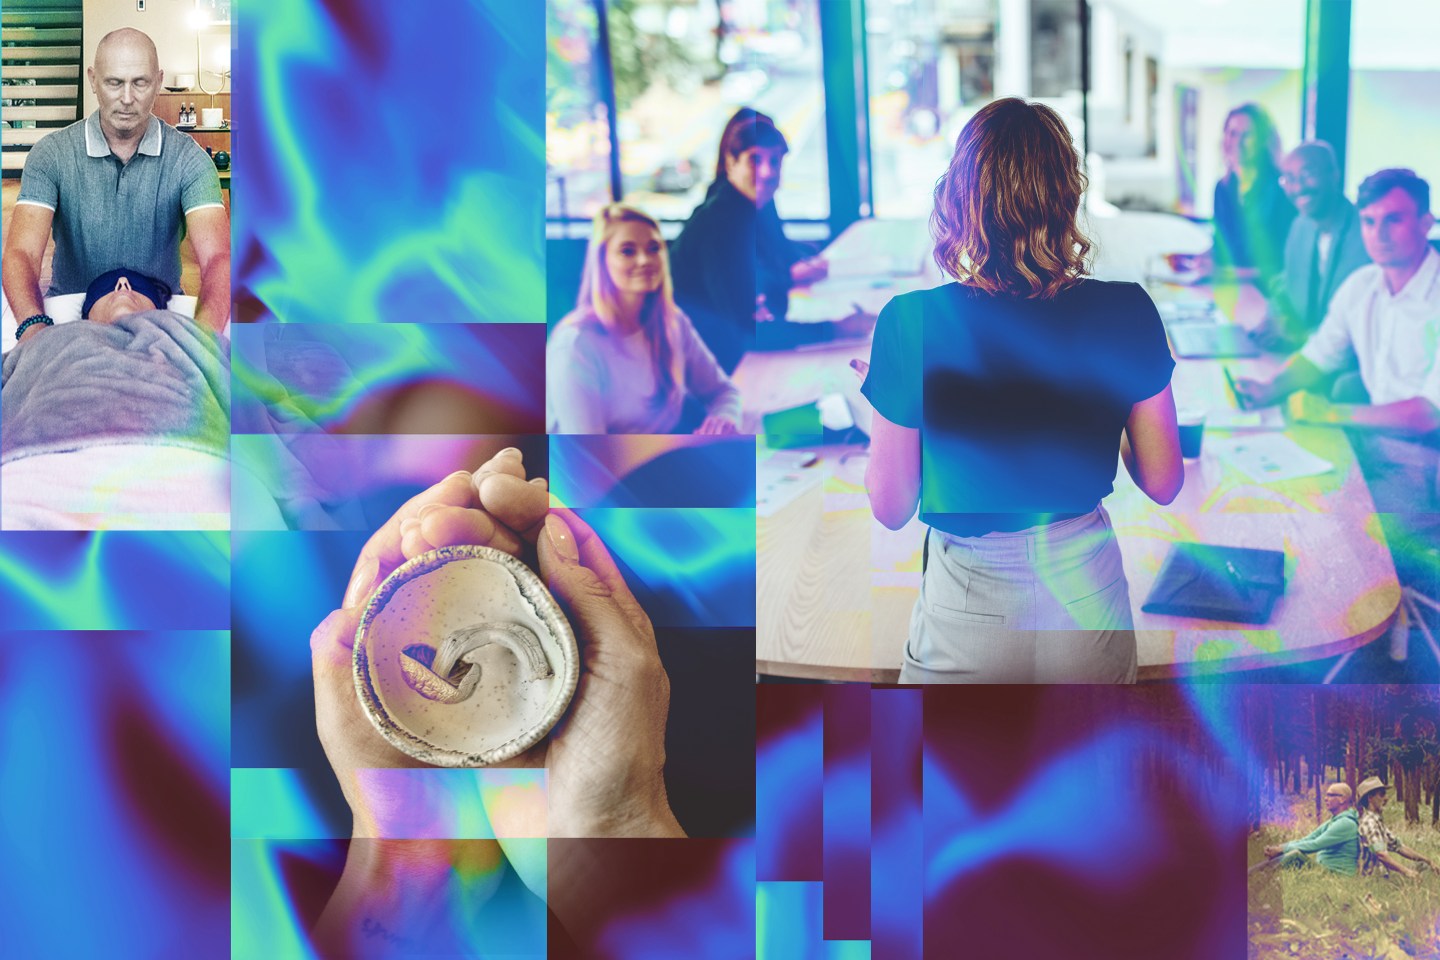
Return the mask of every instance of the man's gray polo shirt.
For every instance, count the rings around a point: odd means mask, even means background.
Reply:
[[[96,276],[116,268],[136,269],[166,282],[175,292],[180,292],[180,243],[184,233],[184,216],[198,208],[223,206],[217,172],[210,157],[192,138],[152,116],[135,155],[123,166],[110,150],[101,130],[98,112],[39,140],[27,157],[16,203],[44,206],[54,211],[53,232],[56,244],[49,295],[84,292]]]

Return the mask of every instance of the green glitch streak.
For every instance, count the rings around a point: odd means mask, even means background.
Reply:
[[[306,796],[294,770],[271,768],[237,768],[231,770],[231,821],[232,838],[238,840],[284,840],[321,839],[327,837],[327,830]]]
[[[389,241],[368,254],[326,219],[316,173],[320,163],[305,135],[314,133],[293,115],[292,75],[301,64],[338,65],[343,58],[333,27],[301,3],[266,7],[264,16],[256,17],[260,97],[267,122],[265,134],[294,200],[289,230],[265,238],[276,263],[303,267],[303,278],[282,274],[256,280],[255,293],[278,314],[285,313],[280,304],[305,305],[304,315],[362,324],[418,318],[385,316],[385,293],[415,276],[439,281],[471,314],[490,313],[502,319],[544,321],[543,310],[537,310],[544,287],[542,231],[535,229],[533,246],[515,244],[506,231],[478,229],[478,223],[537,223],[542,211],[523,201],[528,192],[516,189],[517,176],[477,170],[450,187],[443,214],[430,226],[397,219]],[[543,136],[514,110],[502,109],[500,135],[526,155],[540,157],[544,149]],[[494,284],[478,272],[481,264],[492,274],[523,278],[523,283]],[[350,294],[336,303],[333,293],[344,290]]]
[[[243,362],[236,362],[232,375],[239,385],[267,406],[291,409],[317,424],[324,424],[340,419],[376,388],[403,380],[415,374],[429,374],[446,367],[447,360],[439,354],[429,337],[428,329],[419,324],[399,324],[386,327],[386,346],[393,349],[388,357],[368,364],[356,371],[333,396],[321,398],[291,393],[278,381]]]
[[[299,918],[281,883],[274,845],[259,841],[233,841],[232,846],[232,917],[231,922],[232,956],[237,958],[262,957],[286,960],[312,957],[307,936],[302,932]]]

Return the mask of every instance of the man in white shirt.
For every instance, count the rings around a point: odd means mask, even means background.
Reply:
[[[1362,239],[1373,263],[1353,272],[1335,293],[1321,326],[1270,382],[1238,379],[1234,385],[1242,404],[1260,407],[1288,396],[1291,419],[1345,426],[1361,465],[1401,580],[1429,597],[1440,595],[1440,458],[1436,442],[1440,429],[1440,258],[1426,238],[1433,225],[1428,184],[1409,169],[1384,169],[1365,179],[1357,194]],[[1370,402],[1363,404],[1339,404],[1305,391],[1355,359]],[[1400,616],[1395,629],[1403,636],[1408,618]]]
[[[1429,211],[1429,185],[1410,170],[1388,169],[1375,173],[1363,182],[1357,195],[1362,238],[1373,263],[1354,271],[1336,292],[1321,326],[1270,382],[1237,378],[1236,389],[1243,404],[1262,407],[1317,384],[1355,358],[1370,399],[1369,404],[1331,404],[1316,395],[1300,393],[1290,400],[1290,411],[1296,419],[1384,431],[1417,438],[1440,429],[1440,258],[1426,240],[1435,219]]]

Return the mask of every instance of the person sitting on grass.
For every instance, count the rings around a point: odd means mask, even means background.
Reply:
[[[1329,785],[1325,793],[1325,805],[1331,816],[1315,830],[1302,839],[1265,847],[1264,852],[1267,857],[1277,858],[1281,867],[1301,868],[1316,864],[1337,873],[1352,876],[1356,874],[1359,849],[1357,812],[1351,804],[1352,792],[1349,786],[1341,781]]]
[[[1384,808],[1388,801],[1386,785],[1377,777],[1370,777],[1359,785],[1357,792],[1359,797],[1358,808],[1361,812],[1358,823],[1360,850],[1360,872],[1366,874],[1377,872],[1383,874],[1390,870],[1412,879],[1419,878],[1419,871],[1400,862],[1399,857],[1426,864],[1432,871],[1436,870],[1435,862],[1405,845],[1384,823],[1382,817]]]

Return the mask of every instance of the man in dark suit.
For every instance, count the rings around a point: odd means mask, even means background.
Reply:
[[[1272,349],[1288,352],[1299,346],[1321,324],[1334,292],[1351,273],[1372,261],[1363,245],[1356,208],[1342,193],[1338,165],[1331,145],[1322,141],[1307,141],[1290,152],[1282,164],[1281,184],[1299,214],[1291,225],[1285,245],[1283,273],[1272,280],[1268,317],[1261,332],[1262,342]]]

